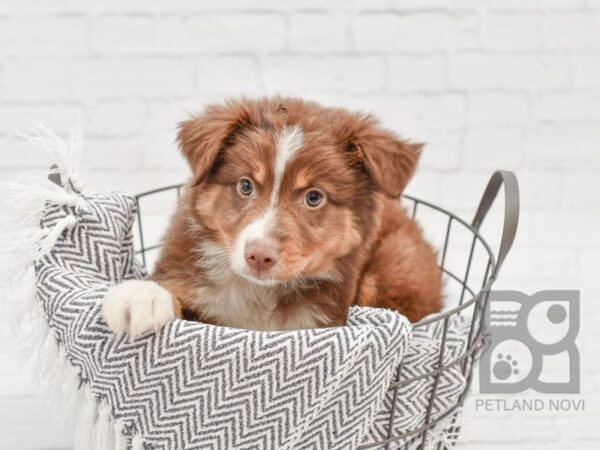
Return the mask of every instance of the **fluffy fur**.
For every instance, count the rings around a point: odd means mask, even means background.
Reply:
[[[417,322],[424,315],[441,310],[441,274],[433,251],[423,238],[419,228],[400,206],[398,200],[415,169],[422,145],[408,142],[381,128],[372,116],[319,105],[293,98],[232,101],[207,107],[203,113],[182,123],[178,135],[180,146],[193,172],[167,234],[153,277],[171,296],[155,295],[162,305],[180,317],[221,325],[261,330],[278,330],[345,325],[349,307],[354,304],[395,309]],[[117,332],[125,329],[124,320],[133,328],[151,330],[157,327],[155,314],[145,328],[141,326],[134,309],[130,308],[125,318],[110,318]],[[308,196],[314,190],[322,196],[319,205],[309,204]]]

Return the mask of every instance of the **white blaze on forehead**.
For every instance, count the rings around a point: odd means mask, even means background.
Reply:
[[[282,179],[287,163],[295,156],[302,146],[303,140],[303,136],[302,129],[298,126],[284,127],[276,136],[276,142],[275,157],[273,169],[274,180],[267,208],[259,217],[247,225],[240,233],[237,238],[234,246],[233,265],[234,271],[240,273],[244,272],[246,264],[244,255],[246,243],[254,239],[264,238],[268,236],[273,225],[274,220],[276,216],[276,207]]]
[[[278,133],[275,154],[275,158],[273,170],[274,180],[270,198],[270,207],[274,207],[277,201],[283,175],[287,164],[295,155],[300,149],[303,143],[303,134],[302,129],[298,126],[286,127]]]

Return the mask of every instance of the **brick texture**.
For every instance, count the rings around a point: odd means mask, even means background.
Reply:
[[[474,406],[475,393],[466,406],[462,437],[463,449],[596,449],[600,440],[600,366],[597,358],[600,336],[595,325],[600,317],[598,275],[600,244],[600,4],[597,0],[307,0],[278,1],[104,0],[98,2],[21,0],[0,0],[0,179],[11,179],[26,169],[44,169],[48,159],[16,140],[14,129],[26,130],[37,120],[64,134],[80,120],[85,130],[87,152],[81,172],[91,188],[139,191],[184,180],[189,172],[174,143],[177,123],[209,102],[236,95],[293,94],[329,104],[371,110],[380,116],[384,124],[406,137],[426,143],[420,169],[408,191],[470,218],[490,174],[496,168],[514,169],[521,181],[522,209],[520,233],[497,286],[529,292],[551,288],[582,289],[582,324],[578,341],[582,355],[582,395],[587,401],[585,413],[477,413]],[[45,402],[18,371],[14,345],[0,345],[0,450],[66,448],[70,431],[53,424],[45,412]],[[501,216],[495,212],[486,225],[492,245],[497,246]]]

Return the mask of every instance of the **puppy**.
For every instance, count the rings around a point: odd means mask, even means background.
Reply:
[[[128,332],[132,338],[159,328],[175,316],[212,324],[257,330],[284,330],[345,325],[351,304],[395,309],[414,322],[441,309],[441,274],[434,251],[423,238],[418,226],[399,205],[399,198],[414,171],[423,145],[410,143],[381,128],[372,116],[291,98],[232,101],[207,107],[203,113],[181,123],[178,136],[180,147],[193,172],[168,231],[151,281],[127,281],[109,290],[103,302],[104,317],[113,332]]]

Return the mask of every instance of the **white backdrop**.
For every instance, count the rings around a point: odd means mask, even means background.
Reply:
[[[37,120],[64,134],[81,118],[86,138],[83,178],[91,188],[137,191],[184,180],[188,172],[174,145],[175,124],[207,103],[233,95],[294,94],[332,105],[345,105],[377,112],[385,124],[405,136],[427,142],[421,166],[408,191],[471,217],[490,173],[499,167],[514,170],[520,178],[522,194],[521,225],[517,241],[497,287],[519,289],[529,293],[548,288],[582,289],[582,325],[578,340],[582,367],[582,396],[586,401],[586,413],[477,413],[472,398],[465,408],[468,418],[461,435],[464,449],[595,449],[600,445],[600,392],[598,270],[600,263],[600,2],[593,0],[294,0],[150,1],[0,0],[0,179],[9,179],[26,170],[47,167],[45,156],[17,142],[14,129],[26,130]],[[18,368],[16,352],[4,329],[0,343],[0,450],[69,448],[70,432],[51,422],[43,398]],[[498,216],[487,227],[497,234]]]

